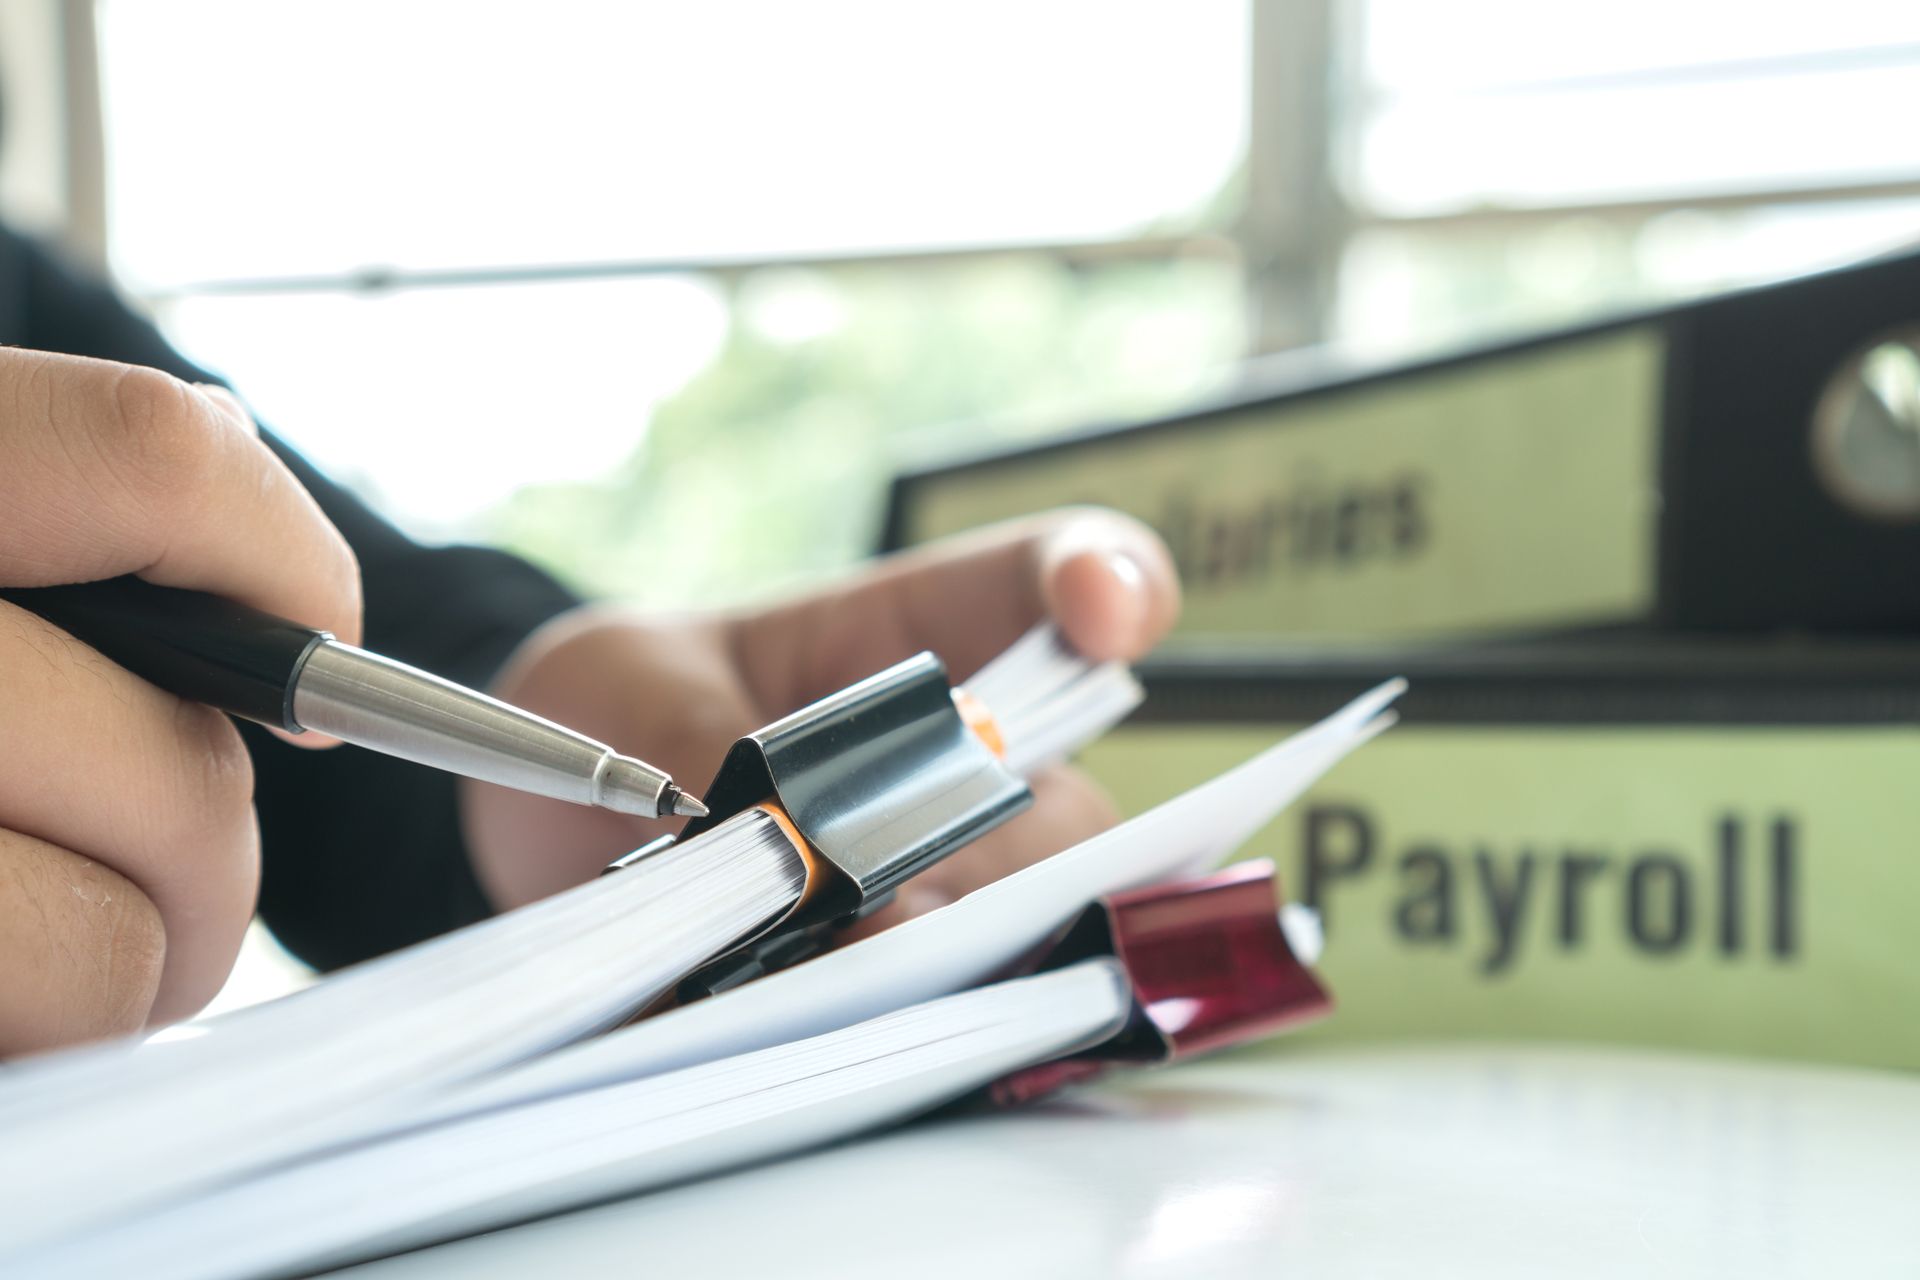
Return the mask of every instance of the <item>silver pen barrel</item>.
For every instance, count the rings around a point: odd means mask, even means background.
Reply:
[[[647,817],[705,811],[661,770],[618,753],[602,743],[483,694],[402,664],[330,639],[315,646],[298,675],[292,698],[293,719],[300,727],[390,755],[520,791]]]

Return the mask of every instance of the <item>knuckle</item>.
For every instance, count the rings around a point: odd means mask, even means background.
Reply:
[[[183,382],[155,369],[126,365],[113,371],[112,412],[107,415],[101,449],[128,487],[147,500],[166,504],[190,499],[213,481],[224,433],[204,402]]]

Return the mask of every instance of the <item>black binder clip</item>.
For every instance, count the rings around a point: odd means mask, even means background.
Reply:
[[[677,991],[682,1002],[716,993],[809,956],[825,946],[829,932],[890,902],[896,886],[1031,805],[1032,793],[961,716],[942,662],[924,652],[735,742],[703,798],[710,814],[690,822],[680,835],[690,839],[757,805],[774,808],[804,843],[810,870],[799,904],[755,937],[687,977]],[[667,836],[616,862],[609,870],[630,864],[672,843]]]

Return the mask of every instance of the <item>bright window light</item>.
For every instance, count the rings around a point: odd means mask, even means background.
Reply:
[[[107,0],[101,20],[114,265],[137,288],[229,277],[494,264],[815,253],[1106,237],[1194,219],[1233,173],[1245,145],[1245,4],[983,0],[956,9],[864,0],[646,5],[613,0],[338,0],[326,5],[261,4],[256,0]]]
[[[1362,76],[1349,160],[1351,194],[1366,209],[1395,216],[1439,213],[1485,205],[1525,207],[1869,183],[1920,173],[1920,134],[1911,125],[1920,96],[1920,7],[1907,0],[1840,0],[1816,5],[1740,4],[1631,0],[1579,9],[1514,0],[1370,0],[1360,27]]]

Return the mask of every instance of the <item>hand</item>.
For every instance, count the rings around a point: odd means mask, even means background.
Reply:
[[[1180,605],[1177,581],[1167,550],[1147,527],[1113,512],[1074,509],[1005,524],[883,560],[832,587],[771,608],[720,617],[651,618],[592,606],[562,616],[527,640],[496,681],[497,695],[664,768],[697,795],[734,739],[832,691],[927,648],[942,656],[954,678],[963,680],[1043,617],[1051,617],[1088,657],[1134,659],[1147,652],[1171,627]],[[497,906],[511,907],[580,882],[671,824],[655,824],[463,781],[463,820],[476,871]],[[897,902],[862,925],[866,930],[933,908],[1110,826],[1113,808],[1094,784],[1076,769],[1060,766],[1035,777],[1033,809],[903,886]]]
[[[252,913],[259,874],[249,757],[225,715],[163,694],[31,614],[0,600],[0,1057],[165,1022],[196,1012],[223,983]],[[264,446],[238,402],[220,389],[198,389],[150,369],[0,348],[0,587],[46,586],[134,573],[158,584],[202,589],[356,639],[360,628],[359,578],[353,554],[300,485]]]

